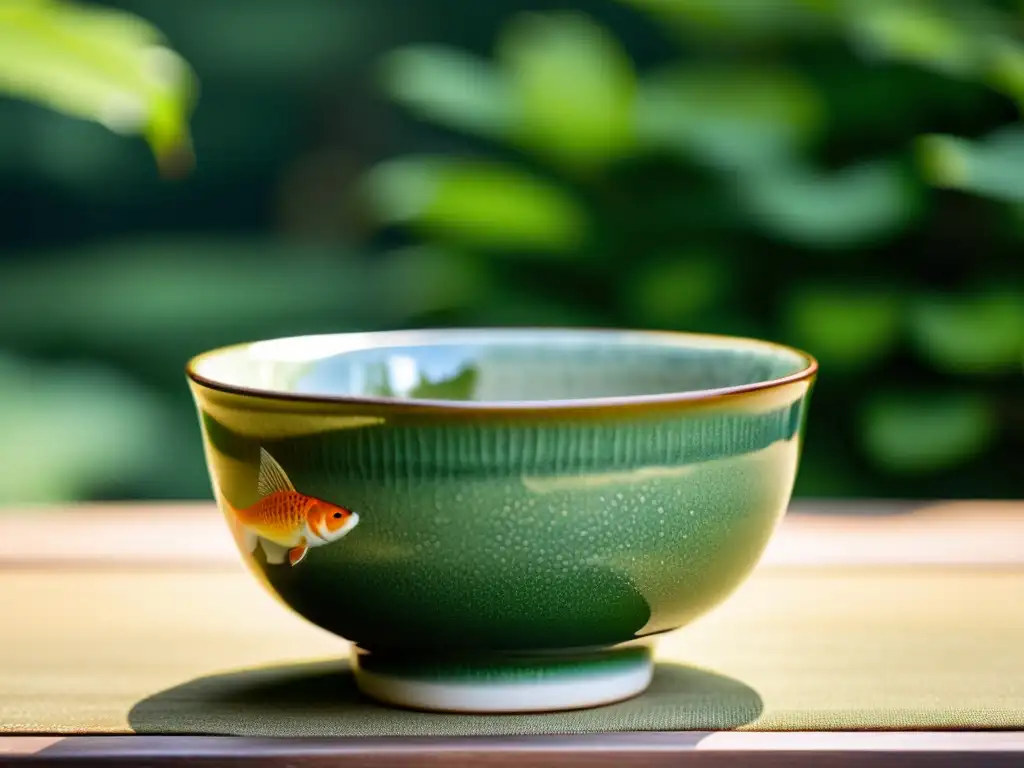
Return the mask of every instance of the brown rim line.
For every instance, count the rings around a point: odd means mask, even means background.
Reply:
[[[717,334],[587,327],[503,327],[490,328],[441,328],[312,334],[244,342],[212,349],[192,357],[185,366],[186,376],[200,386],[216,391],[265,400],[331,405],[370,406],[418,410],[457,412],[499,412],[568,411],[665,405],[701,404],[726,398],[762,392],[803,382],[813,383],[819,367],[816,359],[808,353],[790,346],[755,338]],[[487,336],[511,336],[528,333],[547,335],[563,333],[630,338],[657,346],[676,348],[699,346],[717,349],[755,348],[765,352],[784,353],[803,360],[805,365],[801,370],[784,377],[729,387],[645,395],[526,401],[469,401],[353,395],[316,395],[240,386],[208,378],[198,373],[196,369],[203,361],[233,351],[265,345],[285,345],[299,341],[350,340],[348,345],[338,344],[320,359],[359,350],[400,346],[430,346],[440,342],[478,336],[485,342]]]

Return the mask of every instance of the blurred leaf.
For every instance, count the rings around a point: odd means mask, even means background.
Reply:
[[[864,411],[862,424],[864,444],[874,462],[892,473],[934,472],[954,467],[982,453],[994,437],[997,429],[996,416],[990,404],[982,397],[969,394],[934,394],[922,392],[911,394],[882,394],[869,398]]]
[[[900,334],[901,304],[891,293],[867,289],[851,289],[827,285],[805,287],[794,292],[786,303],[784,319],[787,337],[819,359],[823,365],[848,370],[864,368],[879,360],[892,349]]]
[[[714,307],[731,284],[730,264],[717,255],[697,254],[681,254],[670,261],[659,260],[640,268],[626,286],[626,299],[632,315],[645,325],[663,327],[682,327],[696,315]]]
[[[391,96],[421,116],[453,127],[491,137],[505,134],[512,123],[512,97],[505,77],[488,62],[457,50],[438,46],[417,46],[400,49],[386,57],[384,68],[385,88]]]
[[[367,180],[371,201],[379,216],[386,222],[408,224],[442,238],[466,245],[506,251],[521,249],[567,252],[581,245],[587,226],[586,214],[575,201],[558,187],[514,167],[487,161],[467,161],[426,158],[403,158],[381,164],[373,170]]]
[[[109,485],[127,482],[156,468],[159,461],[175,462],[161,450],[161,438],[168,424],[160,402],[135,383],[107,369],[92,366],[31,364],[7,355],[0,355],[0,430],[5,438],[0,443],[0,503],[34,503],[68,501],[85,498]]]
[[[572,168],[590,168],[623,156],[632,149],[634,136],[633,112],[636,84],[632,63],[617,41],[588,17],[573,12],[547,15],[532,14],[521,16],[508,25],[499,43],[498,58],[509,79],[516,110],[515,138],[528,147]]]
[[[780,70],[694,67],[666,71],[650,77],[642,83],[637,106],[638,133],[644,143],[678,152],[699,162],[728,169],[773,165],[788,158],[814,136],[822,124],[822,105],[817,93],[796,74]]]
[[[1018,294],[999,290],[972,296],[930,296],[921,298],[912,305],[909,318],[911,337],[923,355],[939,368],[956,373],[980,373],[1019,369],[1024,360],[1024,299]]]
[[[922,138],[918,146],[918,156],[926,178],[936,186],[956,189],[1007,202],[1024,202],[1024,127],[1016,124],[998,130],[986,137],[975,142],[950,136],[934,135]]]
[[[1014,40],[998,38],[992,41],[988,56],[987,79],[991,87],[1005,94],[1016,101],[1019,109],[1024,110],[1024,45]]]
[[[75,116],[97,121],[118,132],[144,134],[165,174],[177,174],[191,167],[191,144],[187,125],[192,104],[194,77],[183,60],[165,46],[157,31],[135,16],[116,11],[57,0],[8,0],[0,3],[0,91],[40,103]]]
[[[0,303],[0,344],[36,347],[56,344],[89,349],[131,350],[131,354],[155,357],[178,368],[186,356],[213,345],[268,335],[337,330],[400,324],[425,305],[434,310],[452,293],[437,290],[436,283],[457,280],[444,270],[449,262],[434,262],[434,271],[414,282],[395,280],[385,264],[361,262],[336,247],[247,238],[162,238],[106,243],[61,254],[35,255],[3,269],[3,299]]]
[[[756,223],[779,238],[812,248],[844,248],[873,243],[891,235],[908,225],[919,209],[918,189],[896,163],[884,161],[863,162],[832,174],[794,167],[777,167],[743,178],[739,188],[741,203]]]
[[[412,316],[469,307],[476,303],[481,296],[487,296],[493,288],[486,261],[457,252],[430,246],[411,246],[387,254],[378,260],[376,282],[390,294],[403,297],[402,306],[408,316]]]
[[[30,176],[59,189],[71,191],[94,203],[123,195],[129,199],[138,200],[139,185],[152,181],[152,160],[140,152],[126,151],[124,139],[97,123],[40,109],[15,100],[0,101],[0,176],[12,178],[11,174]],[[109,184],[109,179],[117,177],[119,184]]]
[[[863,54],[876,58],[905,61],[950,75],[961,76],[971,74],[982,64],[982,40],[964,24],[965,19],[946,16],[935,5],[925,2],[895,2],[887,0],[882,2],[858,2],[850,4],[849,30],[855,44]]]

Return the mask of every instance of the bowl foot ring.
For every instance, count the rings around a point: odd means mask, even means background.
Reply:
[[[596,707],[624,700],[642,693],[650,684],[653,673],[653,651],[648,645],[567,655],[541,654],[464,659],[430,660],[397,658],[353,648],[353,668],[357,685],[364,694],[384,704],[424,711],[489,714],[546,712]]]

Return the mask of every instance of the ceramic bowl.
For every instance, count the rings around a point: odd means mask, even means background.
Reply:
[[[380,701],[418,709],[470,712],[540,711],[595,706],[643,692],[652,678],[652,645],[660,634],[682,627],[724,600],[754,567],[787,506],[796,474],[807,399],[818,367],[810,355],[758,340],[663,332],[553,329],[494,329],[362,333],[286,338],[227,347],[195,357],[187,368],[216,499],[248,565],[268,589],[304,618],[352,643],[354,675],[361,690]]]

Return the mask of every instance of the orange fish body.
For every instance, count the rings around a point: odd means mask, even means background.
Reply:
[[[302,561],[310,548],[327,544],[340,539],[359,523],[358,514],[345,508],[296,491],[286,473],[267,451],[262,448],[257,489],[262,498],[253,505],[239,509],[227,504],[228,510],[238,526],[247,550],[253,552],[261,540],[268,562],[276,564],[283,562],[285,553],[292,567]]]

